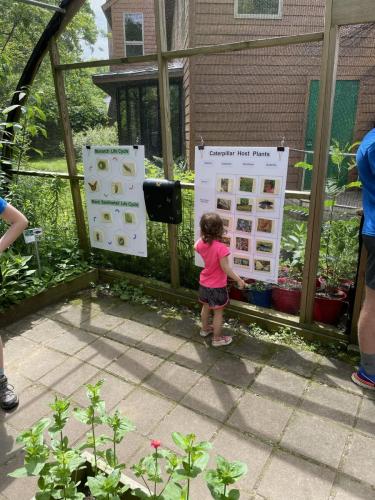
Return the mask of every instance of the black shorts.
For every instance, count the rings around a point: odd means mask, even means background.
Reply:
[[[199,301],[204,304],[208,304],[210,309],[221,309],[225,307],[229,302],[229,298],[228,291],[226,287],[218,288],[208,288],[200,285],[199,290]]]
[[[364,245],[367,251],[366,279],[366,285],[370,288],[375,290],[375,236],[369,236],[364,234],[362,236]]]

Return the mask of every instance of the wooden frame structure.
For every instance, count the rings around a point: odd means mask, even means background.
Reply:
[[[375,9],[371,0],[326,0],[325,27],[324,32],[244,41],[226,44],[204,46],[171,51],[167,51],[165,8],[165,0],[154,0],[157,43],[157,53],[134,57],[101,60],[60,65],[55,37],[50,42],[49,47],[59,109],[63,130],[69,174],[63,176],[70,179],[80,244],[83,249],[87,250],[87,237],[79,191],[79,178],[77,174],[67,113],[65,89],[63,83],[63,72],[83,68],[157,61],[159,69],[159,82],[164,171],[166,178],[173,179],[172,138],[170,124],[170,113],[168,67],[168,59],[185,58],[201,55],[226,53],[235,51],[323,41],[323,50],[321,66],[319,98],[315,142],[311,194],[304,193],[302,197],[310,199],[310,203],[301,306],[299,322],[295,317],[291,323],[307,331],[313,331],[319,327],[313,324],[313,310],[315,294],[315,280],[318,264],[320,241],[320,232],[313,229],[320,227],[323,219],[325,182],[329,155],[329,147],[339,42],[338,35],[339,27],[344,25],[375,22]],[[171,266],[171,284],[176,290],[179,286],[179,268],[177,248],[177,227],[168,225],[168,235]],[[357,288],[355,302],[351,341],[356,339],[356,324],[360,310],[364,287],[362,281]],[[84,1],[80,0],[69,13],[69,21],[77,11],[77,4],[83,5]],[[359,269],[363,274],[365,255],[362,251]],[[191,190],[191,185],[182,186]],[[327,327],[327,331],[333,330]]]

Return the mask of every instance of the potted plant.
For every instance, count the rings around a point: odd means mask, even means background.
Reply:
[[[106,412],[104,402],[99,395],[103,380],[93,385],[87,384],[87,394],[90,401],[88,407],[74,409],[73,414],[78,420],[91,428],[82,444],[72,448],[64,430],[70,416],[70,400],[55,398],[55,402],[49,406],[53,411],[53,419],[43,418],[31,428],[21,433],[17,441],[23,443],[25,453],[24,466],[11,473],[10,477],[38,476],[37,491],[32,500],[72,499],[121,500],[139,499],[172,500],[191,499],[190,492],[191,481],[204,471],[209,460],[208,452],[212,446],[210,442],[197,442],[194,434],[184,435],[178,432],[172,433],[172,439],[180,450],[178,454],[162,448],[159,440],[151,440],[152,452],[132,467],[134,474],[143,481],[143,485],[125,476],[122,472],[126,465],[119,463],[117,451],[119,444],[127,434],[135,429],[134,425],[117,411],[112,414]],[[229,488],[248,471],[246,465],[240,462],[229,462],[218,455],[216,469],[209,470],[204,477],[213,499],[238,499],[240,495],[239,490]],[[109,428],[109,435],[98,435],[97,426],[104,424]],[[44,434],[48,431],[50,439],[47,443]],[[93,454],[87,453],[86,449],[91,449]]]
[[[247,302],[248,301],[247,292],[246,288],[242,289],[238,288],[237,284],[234,280],[229,280],[228,283],[229,295],[230,299]],[[250,284],[254,282],[254,280],[249,278],[245,278],[244,280],[246,284]]]
[[[252,283],[248,284],[247,288],[248,294],[248,298],[249,302],[255,305],[263,307],[270,308],[272,300],[272,285],[268,283],[260,281],[255,281]]]

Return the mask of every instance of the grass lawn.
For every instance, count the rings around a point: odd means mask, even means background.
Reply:
[[[68,172],[65,158],[50,158],[48,159],[44,159],[34,160],[30,161],[28,165],[28,169],[33,170],[45,171],[52,172],[62,172],[66,173]],[[83,174],[83,167],[82,163],[77,163],[78,172]]]

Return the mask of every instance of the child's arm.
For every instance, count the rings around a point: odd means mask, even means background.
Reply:
[[[222,269],[227,275],[229,277],[235,281],[236,281],[238,285],[241,289],[245,287],[246,283],[232,270],[229,264],[228,256],[226,256],[220,259],[220,265]]]
[[[0,253],[6,250],[22,233],[24,229],[28,226],[28,222],[25,216],[19,211],[8,203],[6,207],[0,216],[0,217],[10,224],[10,228],[6,232],[0,239]]]

